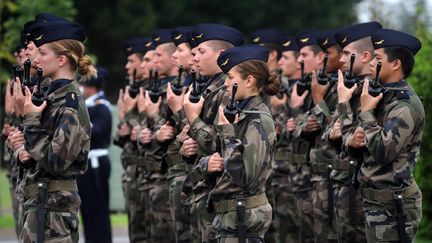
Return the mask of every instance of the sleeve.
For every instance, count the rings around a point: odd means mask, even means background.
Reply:
[[[270,145],[268,135],[260,123],[256,121],[251,121],[247,126],[246,132],[242,139],[235,138],[235,129],[232,124],[222,125],[222,132],[225,146],[224,157],[224,166],[226,171],[230,176],[235,184],[241,187],[245,187],[251,184],[261,170],[264,161],[268,159],[269,147]]]
[[[92,117],[91,118],[92,126],[91,130],[92,136],[99,137],[97,138],[103,137],[107,133],[106,132],[111,130],[112,121],[111,114],[111,113],[108,107],[102,104],[95,107],[97,115]]]
[[[30,113],[25,115],[24,120],[25,129],[24,134],[26,142],[25,144],[25,148],[38,163],[43,168],[50,173],[55,174],[61,174],[70,167],[73,162],[81,155],[87,156],[88,151],[90,147],[90,137],[88,133],[81,125],[78,114],[77,109],[68,107],[61,108],[54,121],[55,125],[55,129],[51,136],[45,129],[41,127],[41,113]]]
[[[370,153],[379,164],[386,164],[392,162],[398,155],[401,150],[405,147],[407,143],[413,136],[416,126],[416,122],[413,117],[415,117],[411,112],[409,106],[404,104],[396,106],[391,110],[381,126],[378,123],[372,111],[362,112],[359,116],[362,128],[364,128],[367,139],[367,147]]]

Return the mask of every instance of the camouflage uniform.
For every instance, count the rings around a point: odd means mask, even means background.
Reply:
[[[205,99],[200,116],[196,120],[192,122],[188,135],[198,143],[198,152],[197,159],[191,174],[193,186],[194,200],[196,204],[197,216],[198,224],[202,242],[216,241],[216,236],[212,224],[215,214],[213,213],[208,213],[206,209],[206,203],[212,180],[214,180],[213,176],[208,177],[201,172],[198,161],[202,157],[210,155],[217,151],[216,138],[216,131],[214,127],[215,122],[217,122],[217,114],[219,106],[222,105],[228,104],[229,96],[225,93],[224,85],[226,74],[220,73],[214,76],[209,82],[208,87],[204,90],[203,95]]]
[[[145,156],[146,169],[149,171],[148,179],[150,212],[151,212],[151,242],[175,242],[175,234],[167,234],[167,232],[174,232],[174,225],[171,216],[169,194],[169,181],[167,178],[167,172],[168,166],[167,155],[168,143],[161,143],[156,140],[154,137],[150,146],[146,147]],[[159,113],[154,118],[148,119],[150,124],[152,124],[152,130],[157,131],[165,122],[165,118],[162,114],[166,115],[169,108],[168,107],[166,99],[166,93],[167,83],[175,79],[175,77],[168,77],[157,81],[157,85],[162,93],[162,102]]]
[[[310,134],[306,134],[302,132],[309,111],[312,107],[312,98],[310,94],[306,98],[303,106],[292,110],[296,123],[296,128],[292,134],[292,156],[289,171],[290,169],[290,175],[288,178],[289,182],[292,186],[292,191],[296,194],[297,214],[300,220],[299,221],[299,242],[313,242],[314,230],[313,206],[312,205],[312,192],[313,186],[311,180],[311,173],[309,153],[313,139],[313,138]]]
[[[336,218],[338,237],[339,241],[344,242],[363,242],[366,240],[364,230],[364,224],[365,220],[363,212],[362,199],[356,180],[358,169],[363,160],[361,154],[362,149],[358,149],[352,148],[347,145],[347,137],[354,132],[358,124],[357,115],[360,108],[360,96],[362,88],[362,84],[358,82],[358,87],[350,101],[346,103],[338,104],[337,107],[338,117],[341,122],[342,140],[330,142],[342,149],[339,158],[333,164],[333,169],[330,176],[334,186],[336,213]],[[363,80],[364,76],[357,76],[357,80]],[[350,112],[351,108],[357,112]],[[335,116],[334,122],[337,118]]]
[[[312,195],[314,215],[314,235],[316,243],[325,241],[329,242],[336,241],[337,237],[336,230],[336,225],[333,220],[334,212],[334,200],[333,187],[329,180],[332,164],[335,159],[339,154],[337,150],[321,139],[323,132],[330,122],[337,105],[337,93],[336,89],[337,85],[333,82],[328,92],[324,98],[324,100],[311,109],[311,116],[315,117],[320,125],[321,129],[315,134],[314,144],[310,151],[310,155],[312,174],[311,180],[313,184],[313,190]]]
[[[145,233],[145,225],[142,223],[145,217],[145,213],[142,209],[142,205],[140,200],[138,188],[138,180],[139,174],[137,162],[138,162],[138,155],[137,144],[133,141],[130,140],[130,134],[123,136],[116,134],[113,143],[123,149],[121,156],[121,160],[124,170],[125,170],[122,176],[122,187],[125,198],[125,206],[128,217],[128,225],[129,239],[133,242],[145,241],[146,237]],[[120,125],[125,123],[132,129],[134,126],[139,125],[139,120],[136,108],[135,108],[125,114],[124,120],[120,122]]]
[[[384,94],[382,101],[375,110],[359,113],[360,126],[364,128],[367,141],[367,150],[364,154],[364,160],[359,172],[358,179],[362,187],[363,205],[366,218],[366,234],[368,242],[389,241],[405,242],[410,241],[414,242],[416,233],[421,219],[422,211],[422,194],[415,181],[413,171],[419,155],[422,133],[425,121],[425,114],[423,106],[419,98],[404,79],[395,83],[383,84],[384,89],[389,89]],[[407,234],[407,238],[403,238],[403,231]],[[395,88],[403,90],[391,90]]]
[[[245,228],[245,237],[249,239],[262,240],[271,223],[272,208],[267,199],[265,192],[266,182],[272,172],[271,163],[275,150],[276,138],[275,125],[269,110],[262,100],[260,96],[254,96],[241,101],[237,107],[241,110],[238,123],[217,126],[218,135],[221,139],[222,155],[224,159],[224,172],[216,174],[216,183],[209,196],[217,215],[212,223],[217,232],[218,242],[229,242],[238,237],[239,225],[237,202],[243,201],[245,210],[244,222]],[[207,168],[207,164],[210,156],[201,159],[200,163],[203,173]]]
[[[291,110],[287,104],[277,107],[271,107],[271,112],[276,122],[276,129],[277,135],[276,150],[274,158],[272,162],[272,176],[271,178],[274,198],[273,211],[274,217],[272,223],[275,229],[275,233],[274,237],[276,242],[298,242],[298,233],[299,227],[298,223],[299,219],[297,213],[297,202],[291,186],[288,182],[288,178],[290,170],[290,161],[292,154],[291,134],[286,131],[286,125],[287,121],[292,114]],[[282,85],[287,85],[287,94],[291,94],[292,87],[296,80],[293,79],[289,80],[282,80]]]
[[[19,187],[24,196],[24,223],[20,238],[20,242],[35,242],[37,237],[37,226],[42,224],[37,215],[38,208],[46,208],[47,212],[45,217],[44,232],[46,242],[78,242],[78,211],[81,201],[77,191],[76,176],[85,172],[87,168],[87,156],[90,146],[90,119],[83,99],[81,98],[77,83],[64,79],[54,81],[51,85],[46,99],[48,104],[42,113],[29,113],[24,116],[24,122],[25,150],[29,152],[32,158],[29,162],[21,165],[27,167],[27,173],[20,182]],[[46,184],[46,190],[37,187]],[[46,192],[46,198],[42,196],[42,191]]]

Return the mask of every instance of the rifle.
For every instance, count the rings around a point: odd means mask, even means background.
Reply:
[[[305,91],[310,90],[311,79],[311,75],[310,74],[306,75],[304,72],[304,61],[301,61],[301,78],[297,83],[297,93],[300,97]]]
[[[326,69],[327,64],[328,60],[328,54],[325,54],[323,61],[323,66],[318,75],[317,76],[317,80],[320,85],[326,85],[327,83],[331,81],[331,77],[327,74]]]
[[[198,103],[201,97],[201,95],[197,87],[196,76],[196,71],[192,69],[191,74],[193,88],[191,92],[190,93],[189,97],[189,101],[193,103]]]
[[[234,83],[232,89],[232,94],[230,102],[224,109],[224,115],[230,123],[233,123],[238,112],[238,110],[234,102],[235,102],[235,95],[237,91],[238,87],[238,83]]]
[[[377,64],[376,71],[375,79],[370,82],[370,85],[368,91],[371,96],[376,97],[381,93],[383,89],[382,88],[379,79],[379,74],[381,70],[382,64],[382,62],[378,62]]]
[[[138,84],[136,80],[136,72],[137,72],[135,68],[133,71],[133,78],[132,83],[129,88],[129,95],[133,98],[135,98],[139,92],[139,90],[140,86]]]
[[[344,81],[344,85],[348,88],[352,88],[357,82],[357,80],[353,75],[353,67],[355,59],[355,54],[352,54],[350,58],[350,66],[349,71],[345,73]]]
[[[42,91],[41,86],[42,81],[43,77],[43,70],[40,68],[38,68],[37,71],[37,80],[36,89],[32,96],[32,103],[37,106],[41,106],[45,99],[44,94]]]
[[[182,74],[184,70],[182,65],[179,66],[178,74],[177,83],[172,83],[172,90],[175,95],[180,96],[183,90],[183,85],[182,87],[181,80]]]
[[[158,77],[158,71],[159,70],[155,69],[153,75],[154,73],[154,78],[152,82],[152,86],[149,90],[148,89],[150,98],[153,103],[157,103],[158,100],[161,94],[159,89],[157,85]]]

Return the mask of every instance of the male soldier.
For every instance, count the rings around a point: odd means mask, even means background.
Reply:
[[[243,35],[236,29],[227,26],[216,24],[199,24],[193,28],[192,34],[197,46],[198,51],[194,57],[194,61],[199,72],[202,75],[210,77],[207,86],[202,95],[202,97],[198,103],[191,103],[189,99],[191,92],[189,91],[184,100],[184,109],[188,120],[190,124],[189,136],[197,142],[199,147],[197,158],[195,165],[197,165],[192,172],[192,178],[194,185],[194,200],[196,204],[198,223],[200,229],[202,242],[215,241],[216,236],[212,226],[214,215],[207,212],[206,205],[207,197],[211,187],[211,178],[205,177],[200,171],[198,160],[202,157],[212,154],[217,151],[216,140],[216,133],[213,126],[217,120],[217,112],[220,104],[227,105],[229,98],[223,90],[224,86],[225,76],[220,68],[217,64],[217,59],[221,52],[231,47],[243,44]]]
[[[305,242],[312,242],[314,235],[314,223],[312,201],[312,189],[310,161],[309,153],[314,141],[314,134],[321,129],[316,117],[312,115],[310,111],[313,107],[313,97],[309,95],[310,89],[310,79],[312,72],[318,70],[321,65],[324,54],[317,42],[318,32],[314,32],[307,32],[299,35],[295,38],[300,49],[300,54],[297,60],[299,63],[303,63],[304,67],[301,79],[297,82],[292,91],[290,105],[294,115],[296,126],[293,132],[292,149],[292,163],[295,164],[292,169],[290,179],[297,198],[297,208],[299,212],[300,222],[300,241]]]
[[[290,174],[290,165],[292,154],[292,150],[291,141],[292,137],[286,128],[286,124],[289,118],[292,117],[292,112],[288,104],[288,99],[294,85],[301,78],[301,72],[300,65],[297,61],[299,54],[299,47],[294,37],[284,36],[281,43],[282,49],[282,56],[278,62],[279,68],[282,72],[282,76],[288,78],[288,80],[282,80],[280,94],[275,96],[270,96],[270,109],[273,116],[277,123],[276,127],[277,139],[275,156],[272,165],[272,184],[275,201],[273,208],[275,217],[273,220],[276,227],[275,242],[299,242],[299,218],[297,210],[297,200],[287,179]]]
[[[124,96],[122,90],[120,92],[118,106],[119,120],[120,122],[114,140],[114,144],[122,148],[121,161],[125,171],[122,177],[122,186],[125,197],[125,206],[128,217],[128,221],[129,237],[132,242],[140,242],[145,241],[146,237],[145,233],[144,214],[140,200],[138,190],[137,179],[139,176],[137,165],[138,160],[137,155],[137,148],[136,143],[130,139],[131,131],[134,126],[139,125],[136,104],[137,100],[136,96],[132,98],[129,92],[129,88],[127,85]],[[123,43],[123,49],[127,57],[127,62],[126,67],[129,81],[133,79],[134,69],[138,77],[141,73],[139,66],[142,60],[143,54],[146,50],[147,39],[138,37],[127,40]]]
[[[167,104],[166,95],[168,83],[174,81],[177,75],[177,69],[174,65],[172,55],[176,49],[171,37],[172,29],[157,29],[153,34],[152,38],[155,44],[155,55],[153,59],[154,66],[157,71],[160,78],[154,81],[155,85],[146,93],[146,111],[148,119],[148,125],[155,131],[153,141],[149,147],[145,150],[145,158],[149,174],[148,178],[149,188],[149,198],[151,214],[151,241],[156,242],[173,242],[175,238],[175,234],[168,234],[165,232],[174,232],[174,227],[170,212],[169,191],[169,181],[167,177],[167,169],[173,165],[180,163],[181,159],[178,152],[179,148],[173,143],[176,133],[176,126],[177,122],[174,116],[174,111],[170,110]],[[159,99],[155,102],[155,98]]]
[[[89,163],[87,172],[77,178],[79,193],[82,201],[80,209],[83,221],[85,242],[106,242],[108,243],[112,241],[111,226],[109,214],[109,179],[111,168],[111,163],[108,154],[108,149],[110,145],[112,121],[111,112],[111,105],[105,95],[104,90],[105,85],[108,80],[108,70],[100,66],[96,66],[97,72],[97,77],[86,81],[82,86],[82,93],[89,113],[91,124],[91,135],[90,150],[88,155]]]
[[[360,101],[359,125],[364,129],[365,142],[354,141],[365,146],[364,160],[358,175],[358,179],[362,187],[363,207],[366,219],[366,235],[368,242],[390,241],[403,242],[414,242],[416,232],[420,223],[422,212],[422,194],[415,181],[413,173],[416,162],[419,155],[422,133],[425,121],[425,113],[421,100],[405,80],[410,75],[414,65],[414,55],[421,49],[421,42],[415,37],[402,32],[386,29],[373,31],[371,38],[375,51],[374,59],[370,63],[372,75],[380,80],[373,80],[365,79]],[[357,140],[353,136],[352,140]]]
[[[329,144],[322,142],[321,137],[325,129],[332,120],[332,115],[336,109],[337,99],[335,72],[340,68],[340,62],[341,50],[338,46],[334,37],[335,30],[323,30],[317,36],[317,43],[327,56],[328,60],[320,70],[313,70],[311,89],[311,93],[314,106],[310,111],[308,119],[313,121],[315,118],[319,125],[319,129],[309,134],[313,137],[312,145],[309,155],[310,156],[313,188],[312,197],[314,221],[314,236],[316,242],[335,242],[337,238],[336,229],[336,225],[333,221],[333,188],[329,181],[332,163],[332,161],[338,154],[336,150],[329,146]]]
[[[351,85],[347,81],[360,82],[369,72],[369,64],[373,56],[373,48],[370,39],[370,34],[376,29],[382,28],[380,24],[376,22],[358,24],[340,29],[335,35],[336,40],[343,50],[343,54],[340,60],[342,64],[342,68],[350,78],[346,80],[347,84],[337,86],[338,94],[337,116],[334,117],[334,125],[329,127],[329,132],[325,132],[323,137],[338,149],[343,149],[338,159],[334,160],[331,175],[331,179],[334,186],[334,190],[336,211],[336,220],[338,240],[344,242],[360,242],[365,241],[364,228],[364,217],[362,211],[360,190],[357,190],[356,175],[358,167],[362,161],[361,148],[356,148],[346,145],[342,145],[341,137],[350,136],[350,133],[354,132],[357,122],[353,115],[348,115],[344,105],[341,103],[350,103],[350,108],[354,109],[358,109],[359,105],[359,88],[352,97],[346,98],[340,94],[340,89],[347,89],[345,85]],[[350,58],[353,53],[355,57],[352,67],[351,74],[349,74],[350,64]],[[358,85],[354,85],[351,89],[355,89]]]

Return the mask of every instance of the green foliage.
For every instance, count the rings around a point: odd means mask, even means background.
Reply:
[[[432,114],[432,107],[427,104],[432,104],[432,97],[429,93],[432,87],[430,80],[430,75],[432,72],[432,64],[429,59],[432,55],[432,34],[420,20],[417,24],[417,37],[422,41],[422,48],[416,56],[416,63],[412,74],[408,80],[420,97],[422,97],[426,115],[426,121],[424,130],[420,155],[420,158],[416,166],[415,175],[417,182],[422,190],[423,198],[423,216],[420,229],[419,230],[419,237],[432,238],[432,206],[430,203],[432,200],[432,178],[428,175],[432,169],[432,165],[430,162],[432,159],[432,154],[429,152],[432,151],[432,124],[430,120],[430,114]]]
[[[74,6],[73,0],[64,0],[60,1],[56,0],[24,0],[14,1],[6,0],[4,4],[0,4],[0,12],[6,12],[5,16],[2,19],[0,30],[3,30],[4,34],[1,38],[0,45],[0,58],[1,64],[0,75],[0,79],[4,81],[8,78],[9,72],[5,67],[14,63],[13,50],[20,40],[20,32],[24,24],[28,21],[33,20],[35,15],[42,12],[48,13],[52,13],[70,20],[72,20],[76,14],[76,10]]]

